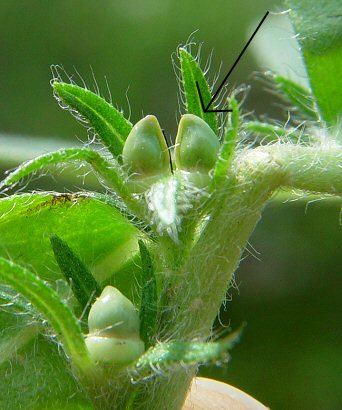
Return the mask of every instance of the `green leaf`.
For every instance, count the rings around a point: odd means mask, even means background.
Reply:
[[[1,379],[0,388],[0,409],[51,410],[90,410],[94,408],[87,399],[86,395],[70,372],[70,369],[64,357],[60,353],[57,343],[53,343],[42,336],[36,336],[24,347],[19,348],[17,352],[10,359],[3,362],[0,366],[0,375]],[[23,330],[17,330],[13,337],[17,340]]]
[[[90,164],[96,172],[112,186],[116,192],[125,202],[128,207],[139,216],[141,209],[138,203],[132,196],[130,191],[124,181],[125,176],[121,174],[119,167],[114,164],[110,163],[97,152],[90,149],[70,148],[72,149],[63,149],[53,152],[48,153],[32,159],[22,164],[14,171],[9,174],[0,184],[0,189],[4,187],[13,185],[26,177],[49,166],[74,161],[84,161]]]
[[[263,140],[265,139],[267,143],[273,141],[278,141],[281,139],[288,139],[294,142],[303,141],[307,141],[308,139],[306,135],[302,135],[302,133],[296,129],[290,129],[267,123],[264,123],[257,121],[244,122],[243,127],[246,131],[254,133],[254,134],[262,136]]]
[[[127,120],[124,117],[121,113],[99,96],[88,90],[75,85],[55,81],[52,85],[56,94],[61,101],[71,108],[71,112],[77,111],[76,117],[81,115],[94,130],[99,137],[112,154],[120,160],[121,155],[124,143],[128,135],[132,128],[132,124]]]
[[[41,330],[39,324],[35,323],[21,327],[23,328],[16,328],[14,332],[5,331],[5,335],[1,338],[0,343],[0,365],[1,365],[8,360],[10,360],[17,352],[19,350],[33,339],[37,335],[39,330]]]
[[[341,0],[332,0],[321,2],[320,7],[314,7],[312,0],[287,0],[287,4],[291,8],[290,15],[292,21],[300,43],[310,80],[311,86],[317,102],[322,118],[330,125],[336,124],[342,113],[342,94],[341,90],[342,80],[342,27]]]
[[[277,85],[278,88],[297,109],[309,119],[315,121],[319,120],[318,112],[317,112],[315,99],[311,92],[307,89],[296,83],[295,82],[280,75],[274,75],[273,79]]]
[[[157,318],[157,288],[152,259],[148,250],[143,241],[139,240],[139,244],[142,267],[142,279],[141,304],[139,313],[140,321],[140,338],[144,341],[146,349],[151,346],[152,338],[155,333]]]
[[[83,374],[87,375],[93,372],[93,364],[88,353],[81,330],[76,318],[67,305],[63,303],[58,294],[53,289],[49,287],[40,279],[32,273],[23,267],[8,260],[0,257],[0,276],[1,280],[14,289],[27,299],[44,315],[63,342],[63,347],[77,369]]]
[[[42,279],[54,281],[63,277],[59,271],[51,247],[49,239],[50,235],[57,235],[69,244],[85,264],[93,271],[100,282],[109,280],[113,274],[120,271],[132,257],[139,253],[137,239],[140,231],[126,220],[116,208],[107,203],[100,197],[86,193],[72,194],[44,193],[16,195],[0,200],[0,256],[8,257],[23,265],[30,266]],[[129,294],[135,287],[135,280],[127,271],[126,280],[120,282],[125,286],[124,293]]]
[[[95,298],[101,294],[101,289],[90,271],[74,251],[68,246],[66,242],[61,239],[56,235],[52,235],[50,239],[53,251],[58,264],[62,273],[71,287],[75,296],[79,302],[82,308],[85,308],[91,304]]]
[[[218,342],[187,342],[180,341],[162,342],[151,348],[143,355],[138,360],[136,364],[136,368],[140,373],[144,374],[145,371],[149,372],[154,368],[163,367],[165,368],[180,365],[187,365],[222,362],[226,362],[229,358],[228,352],[240,338],[241,332],[241,328],[239,330],[229,335],[225,338]]]
[[[180,47],[179,54],[183,86],[186,102],[186,107],[187,113],[193,114],[203,119],[212,128],[216,135],[218,135],[217,117],[215,112],[204,112],[201,103],[196,84],[196,80],[198,82],[201,92],[203,98],[204,104],[208,104],[212,97],[210,89],[202,71],[195,59],[184,49]]]

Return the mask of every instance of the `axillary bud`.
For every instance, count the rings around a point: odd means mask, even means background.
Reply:
[[[167,145],[163,133],[156,117],[152,115],[148,115],[135,124],[125,142],[122,153],[123,163],[126,168],[129,175],[129,183],[133,192],[142,192],[148,188],[151,184],[163,177],[171,175],[170,159]]]
[[[199,185],[205,185],[209,179],[209,171],[214,167],[220,147],[219,138],[205,121],[198,117],[192,114],[186,114],[182,116],[179,124],[175,147],[175,161],[177,169],[187,171],[192,174],[191,179]]]
[[[91,307],[88,318],[89,333],[85,341],[91,357],[97,362],[119,365],[125,365],[135,360],[143,354],[144,350],[144,344],[139,335],[140,323],[138,312],[130,300],[123,295],[119,290],[111,286],[106,286],[100,296]]]

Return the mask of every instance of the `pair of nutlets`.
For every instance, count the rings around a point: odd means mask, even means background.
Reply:
[[[142,192],[149,188],[153,183],[160,179],[171,175],[172,171],[170,157],[170,152],[166,142],[161,128],[156,117],[151,115],[148,115],[136,124],[128,136],[123,149],[122,157],[123,163],[129,174],[130,178],[129,182],[131,190],[136,193]],[[185,114],[181,118],[175,143],[174,152],[171,153],[173,167],[176,170],[185,171],[193,175],[192,182],[200,187],[207,185],[209,177],[208,173],[214,166],[220,146],[218,137],[206,122],[194,115],[190,114]]]

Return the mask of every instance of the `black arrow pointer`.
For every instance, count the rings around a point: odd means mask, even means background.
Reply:
[[[269,13],[269,11],[267,11],[250,38],[246,44],[238,57],[218,88],[208,104],[206,106],[203,100],[198,81],[196,81],[196,85],[200,100],[202,108],[204,112],[229,112],[233,111],[230,109],[209,109],[210,106],[216,98],[227,80],[239,61],[251,42],[263,23],[267,17]]]

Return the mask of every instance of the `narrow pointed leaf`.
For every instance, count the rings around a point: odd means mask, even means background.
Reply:
[[[234,153],[240,124],[240,119],[238,103],[235,98],[230,98],[229,104],[232,110],[230,114],[225,135],[224,135],[220,151],[215,165],[214,172],[214,183],[218,183],[225,178],[230,167]]]
[[[184,49],[182,47],[179,51],[183,88],[185,96],[187,113],[193,114],[205,120],[217,135],[218,134],[217,117],[215,112],[204,112],[198,92],[196,82],[197,81],[199,85],[203,99],[204,105],[208,104],[212,97],[210,89],[202,71],[198,64],[191,54]]]
[[[67,245],[68,244],[56,235],[52,235],[50,239],[54,254],[61,271],[70,285],[75,296],[83,308],[90,305],[95,298],[100,295],[101,289],[92,274],[76,253]]]
[[[152,259],[148,250],[143,241],[139,240],[139,244],[142,267],[142,279],[141,304],[139,313],[140,321],[140,338],[144,341],[146,350],[149,346],[150,347],[156,326],[157,318],[157,288]]]
[[[331,0],[323,2],[320,7],[314,7],[312,0],[287,0],[287,4],[290,9],[290,17],[294,26],[301,48],[307,69],[312,90],[317,102],[321,116],[329,125],[333,125],[337,123],[342,114],[342,95],[341,91],[342,77],[342,47],[341,0]]]
[[[230,358],[228,353],[239,339],[241,334],[241,329],[240,329],[218,342],[192,342],[174,341],[162,343],[158,343],[155,347],[150,348],[146,353],[139,358],[136,364],[136,369],[143,374],[147,371],[147,373],[153,368],[164,368],[180,365],[187,365],[211,363],[221,362],[225,362]]]
[[[88,90],[75,85],[59,82],[54,82],[53,87],[55,92],[62,103],[70,107],[72,112],[76,111],[76,117],[80,114],[94,130],[99,137],[112,154],[120,160],[121,155],[124,143],[128,135],[132,128],[132,124],[116,109],[102,98],[96,94]]]
[[[77,320],[67,305],[64,304],[57,293],[36,276],[25,268],[6,259],[0,257],[0,279],[21,294],[27,299],[44,315],[61,339],[66,352],[71,359],[78,370],[84,374],[88,374],[93,369],[93,364],[90,358]]]
[[[315,121],[319,120],[319,115],[316,108],[315,98],[309,90],[291,80],[284,77],[280,75],[274,75],[273,79],[277,85],[278,88],[286,97],[297,109],[300,113],[304,114],[306,118]]]

